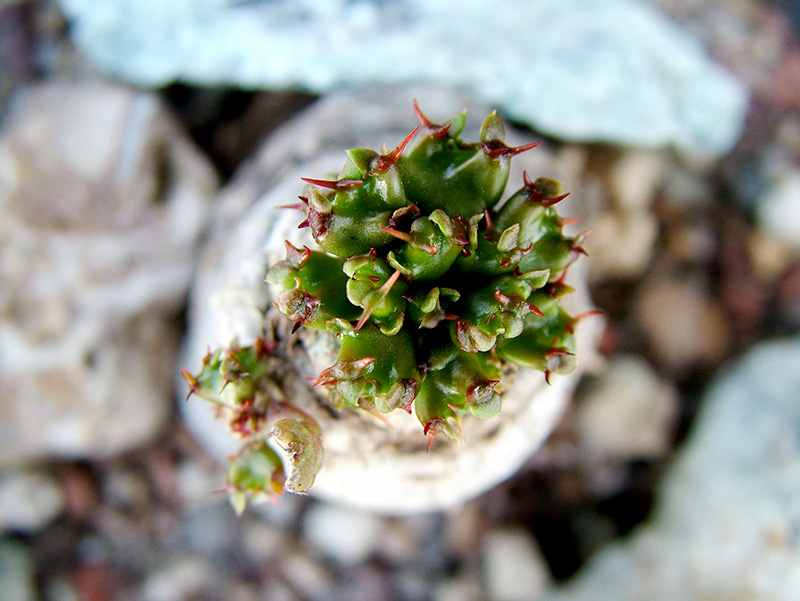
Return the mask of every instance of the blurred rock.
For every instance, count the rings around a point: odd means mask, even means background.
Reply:
[[[773,183],[762,197],[756,209],[758,221],[763,228],[785,244],[800,252],[800,169],[792,169],[785,172]]]
[[[303,531],[306,539],[326,556],[341,564],[349,566],[362,562],[379,546],[382,539],[381,532],[381,520],[374,514],[320,502],[312,505],[305,514],[303,521]]]
[[[702,283],[696,279],[679,277],[657,272],[644,282],[636,299],[633,316],[644,333],[650,350],[659,363],[674,373],[681,372],[692,367],[713,364],[721,360],[726,355],[730,341],[730,329],[720,305],[710,298]]]
[[[649,146],[673,144],[682,149],[703,154],[721,154],[730,149],[738,138],[747,105],[747,92],[739,82],[710,61],[699,43],[650,6],[629,0],[517,0],[499,5],[490,1],[465,3],[455,11],[447,3],[407,0],[388,3],[298,0],[240,2],[205,0],[188,3],[177,0],[120,0],[98,3],[91,0],[59,0],[59,4],[72,24],[73,38],[101,70],[141,85],[158,86],[178,80],[206,86],[223,84],[254,88],[298,88],[318,93],[362,85],[427,82],[469,90],[479,100],[495,105],[509,116],[556,137],[586,141],[602,140]]]
[[[109,85],[50,83],[17,91],[0,135],[0,325],[0,462],[29,460],[47,455],[69,457],[108,456],[147,442],[163,428],[169,412],[178,333],[177,313],[182,306],[193,271],[197,245],[206,223],[210,199],[216,188],[216,176],[154,95]]]
[[[33,560],[27,547],[14,541],[0,539],[0,601],[34,601],[38,599],[35,587]]]
[[[486,583],[487,598],[491,601],[529,601],[537,598],[545,589],[550,579],[550,572],[533,537],[522,528],[506,528],[493,531],[487,535],[483,542],[483,571]]]
[[[0,472],[0,531],[9,530],[19,533],[32,534],[44,527],[59,515],[64,510],[64,498],[58,483],[50,476],[43,472],[23,471]]]
[[[463,578],[453,578],[445,580],[437,585],[433,594],[433,601],[481,601],[482,598],[479,586],[473,579],[461,577]]]
[[[669,225],[665,233],[665,243],[667,252],[670,257],[686,263],[701,264],[711,264],[716,257],[717,243],[712,220],[698,218],[692,221],[680,221]]]
[[[638,149],[632,149],[624,152],[611,166],[609,175],[611,192],[618,206],[626,213],[645,212],[649,210],[667,166],[664,156],[655,152]]]
[[[627,541],[602,551],[574,581],[544,596],[541,601],[616,601],[623,598],[644,601],[683,601],[687,599],[746,599],[750,601],[793,601],[800,598],[800,502],[800,440],[796,434],[800,429],[800,338],[761,344],[729,368],[709,387],[691,435],[663,484],[653,518]]]
[[[637,278],[644,274],[653,256],[654,246],[658,236],[658,223],[655,215],[649,212],[636,212],[627,214],[612,210],[607,210],[591,217],[587,222],[590,234],[584,245],[590,256],[589,275],[593,281],[612,278],[631,279]]]
[[[664,457],[671,447],[671,439],[678,411],[678,395],[672,383],[661,378],[644,359],[634,356],[616,356],[610,360],[602,372],[590,379],[575,410],[575,420],[580,447],[585,454],[587,463],[613,461],[652,460]]]
[[[213,564],[201,557],[188,555],[165,566],[161,570],[151,573],[141,587],[140,598],[144,601],[183,601],[196,598],[215,598],[214,592],[220,592],[222,585],[221,575],[217,572]]]

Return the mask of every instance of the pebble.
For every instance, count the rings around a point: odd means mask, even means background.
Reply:
[[[796,401],[800,395],[800,337],[759,344],[723,370],[707,390],[690,435],[661,486],[652,517],[630,537],[601,551],[574,580],[543,595],[541,601],[615,601],[622,598],[642,601],[682,601],[686,599],[746,599],[750,601],[793,601],[800,598],[800,502],[800,404]]]
[[[98,4],[90,0],[58,0],[71,25],[72,39],[101,70],[139,85],[162,86],[177,80],[206,86],[231,85],[249,88],[299,88],[322,94],[346,87],[426,82],[470,91],[478,100],[494,105],[511,117],[555,137],[583,141],[605,141],[654,147],[672,144],[686,151],[718,155],[730,150],[740,134],[748,101],[745,86],[712,61],[698,41],[654,8],[633,0],[514,0],[503,3],[473,2],[460,6],[456,18],[448,3],[408,0],[389,3],[300,0],[236,3],[203,0],[187,4],[179,0],[114,0]],[[530,35],[531,24],[536,23],[537,35]],[[451,24],[443,36],[441,23]]]
[[[550,580],[550,572],[533,537],[524,529],[516,527],[507,527],[490,532],[485,538],[482,545],[483,563],[483,572],[486,586],[487,598],[491,601],[528,601],[536,598],[543,593]]]
[[[784,244],[796,251],[800,251],[800,169],[792,169],[784,173],[770,186],[757,205],[756,214],[760,226]]]
[[[0,531],[13,531],[17,533],[32,534],[45,527],[63,512],[65,503],[62,491],[55,479],[46,472],[10,470],[0,473]]]
[[[618,207],[627,213],[649,211],[652,201],[661,182],[663,174],[666,168],[666,161],[663,155],[657,152],[640,149],[631,149],[626,151],[611,165],[609,173],[610,181],[610,189]]]
[[[589,380],[575,409],[575,421],[580,447],[588,463],[605,462],[626,462],[636,460],[653,460],[663,458],[671,447],[672,436],[678,412],[678,394],[672,383],[660,377],[645,360],[637,356],[618,355],[609,360],[604,370]]]
[[[326,556],[343,565],[352,566],[363,561],[380,546],[382,526],[380,518],[362,510],[351,509],[319,501],[310,506],[303,518],[303,532],[307,541]]]
[[[637,296],[634,308],[634,318],[644,333],[650,350],[659,363],[674,373],[683,372],[691,367],[718,362],[726,355],[730,339],[730,328],[719,305],[711,299],[699,280],[657,273],[644,282]]]
[[[651,262],[658,233],[658,223],[655,216],[648,212],[638,212],[626,214],[611,210],[607,210],[594,216],[588,221],[590,234],[583,245],[591,257],[589,264],[589,277],[594,281],[606,279],[634,279],[643,275]]]
[[[141,587],[140,593],[142,601],[183,601],[194,598],[209,598],[208,593],[221,588],[221,579],[214,565],[202,556],[186,555],[159,570],[150,574]]]

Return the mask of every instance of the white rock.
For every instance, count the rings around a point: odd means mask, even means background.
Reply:
[[[111,85],[50,83],[16,91],[0,132],[0,303],[0,463],[44,456],[107,456],[150,440],[164,425],[169,406],[178,334],[176,315],[182,305],[194,268],[196,246],[205,226],[211,196],[216,189],[216,176],[154,95]]]
[[[605,370],[590,380],[575,411],[576,424],[580,447],[587,456],[587,461],[627,461],[637,459],[651,460],[660,458],[669,450],[671,436],[677,415],[677,392],[671,383],[659,377],[644,359],[632,356],[619,356],[610,360]]]
[[[759,203],[756,210],[759,223],[767,231],[788,246],[800,251],[800,170],[792,170],[784,173],[767,191]]]
[[[793,601],[800,598],[800,545],[797,538],[800,521],[800,415],[800,338],[761,344],[723,372],[708,390],[689,438],[662,485],[652,519],[627,541],[601,552],[574,581],[544,596],[543,601],[614,601],[625,598],[640,601],[683,601],[687,599],[746,599],[750,601]]]
[[[296,87],[322,93],[346,86],[427,82],[469,90],[474,96],[503,110],[508,115],[555,136],[575,140],[602,140],[650,146],[674,145],[687,150],[720,155],[730,149],[740,134],[748,98],[742,85],[708,59],[699,43],[650,6],[629,0],[511,0],[500,4],[486,0],[459,4],[458,9],[441,0],[397,0],[391,3],[300,0],[238,2],[233,0],[118,0],[99,3],[92,0],[59,0],[72,25],[73,39],[102,70],[142,85],[162,85],[179,79],[199,84],[273,88]]]
[[[44,527],[60,514],[64,507],[64,498],[61,490],[53,478],[44,473],[29,471],[8,471],[4,473],[0,472],[0,531],[7,530],[32,534]]]
[[[311,506],[305,515],[303,521],[303,531],[306,539],[328,557],[344,565],[354,565],[364,560],[379,547],[381,540],[381,520],[372,514],[326,503],[319,503]]]
[[[202,597],[219,585],[220,576],[210,562],[204,558],[193,556],[186,556],[165,566],[160,570],[150,574],[143,584],[141,590],[141,600],[146,601],[181,601],[197,597]]]
[[[533,537],[522,528],[508,528],[491,531],[483,541],[483,570],[486,583],[487,596],[490,601],[529,601],[537,598],[545,589],[550,579],[550,572]]]

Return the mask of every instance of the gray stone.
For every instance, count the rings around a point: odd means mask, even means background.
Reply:
[[[177,317],[193,274],[197,244],[205,226],[211,197],[216,188],[216,175],[154,95],[112,85],[52,83],[18,90],[0,132],[0,312],[0,463],[33,459],[48,455],[69,457],[108,456],[148,441],[164,426],[169,410],[178,334]]]
[[[203,85],[233,84],[250,88],[298,88],[320,93],[357,85],[427,82],[460,88],[504,111],[508,116],[555,136],[573,140],[602,140],[648,146],[674,145],[690,152],[720,154],[730,150],[739,135],[748,101],[744,87],[709,59],[698,42],[648,5],[630,0],[554,0],[462,3],[456,10],[450,3],[422,0],[349,2],[305,0],[198,0],[189,3],[179,0],[59,0],[72,25],[73,39],[100,69],[141,85],[162,85],[177,80]]]
[[[800,598],[800,421],[800,338],[761,344],[725,370],[709,388],[689,439],[662,485],[653,518],[627,540],[599,553],[583,572],[570,583],[544,596],[543,601],[614,601],[621,599],[641,601],[669,601],[725,599],[746,599],[750,601],[792,601]]]

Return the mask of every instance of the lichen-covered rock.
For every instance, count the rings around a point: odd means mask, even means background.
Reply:
[[[610,601],[629,598],[644,601],[672,601],[718,599],[746,599],[752,601],[792,601],[800,596],[800,546],[796,543],[800,521],[800,446],[797,435],[800,424],[800,371],[800,339],[795,338],[760,344],[724,370],[709,387],[689,438],[661,486],[652,517],[625,541],[599,552],[571,582],[541,597],[542,601]]]
[[[747,106],[746,87],[709,59],[699,42],[645,2],[628,0],[552,0],[461,3],[456,11],[449,3],[424,0],[366,1],[358,2],[302,0],[195,0],[189,3],[178,0],[59,0],[60,7],[72,22],[71,36],[98,68],[141,85],[163,85],[179,79],[199,84],[273,88],[294,87],[323,94],[349,87],[424,82],[464,89],[512,117],[556,137],[585,141],[601,140],[651,146],[674,145],[683,150],[715,155],[729,151],[740,134]]]
[[[206,222],[210,198],[216,188],[216,176],[154,95],[105,84],[64,84],[54,83],[18,90],[0,133],[0,306],[0,462],[32,459],[47,455],[74,457],[105,456],[145,443],[160,430],[168,413],[175,352],[179,335],[176,319],[193,272],[195,249]]]

